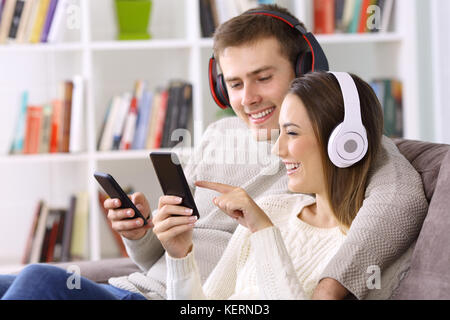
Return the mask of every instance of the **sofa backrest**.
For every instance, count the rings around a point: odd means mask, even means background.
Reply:
[[[450,178],[450,145],[438,144],[399,139],[395,141],[400,151],[412,164],[421,175],[423,181],[425,194],[430,204],[428,212],[413,252],[409,271],[391,298],[396,299],[450,299]]]

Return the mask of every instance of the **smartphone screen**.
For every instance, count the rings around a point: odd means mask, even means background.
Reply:
[[[181,204],[183,206],[193,209],[193,215],[196,215],[199,219],[199,213],[195,204],[194,200],[177,155],[171,152],[151,152],[150,157],[162,189],[164,195],[169,195],[181,197],[183,200]]]

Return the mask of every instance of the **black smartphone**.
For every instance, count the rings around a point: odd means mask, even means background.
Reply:
[[[168,195],[181,197],[183,199],[181,205],[193,210],[193,214],[199,218],[200,216],[193,197],[186,179],[180,162],[176,153],[170,152],[150,152],[150,158],[152,162],[164,195]]]
[[[139,217],[143,219],[144,225],[148,225],[147,219],[145,219],[141,212],[138,210],[131,200],[117,182],[110,174],[97,171],[93,174],[95,178],[102,187],[107,194],[112,198],[116,198],[120,199],[121,203],[120,209],[130,208],[134,210],[135,214],[133,217],[125,218],[128,219],[133,219]]]

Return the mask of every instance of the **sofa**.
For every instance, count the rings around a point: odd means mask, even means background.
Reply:
[[[408,257],[408,269],[402,274],[400,279],[388,298],[393,299],[450,299],[450,168],[450,145],[400,139],[393,139],[400,151],[411,163],[420,174],[424,185],[424,191],[429,204],[429,209],[420,233],[416,242],[410,249],[411,253]],[[57,264],[64,268],[71,264],[77,264],[80,268],[82,275],[96,282],[105,283],[110,277],[130,274],[140,270],[129,258],[120,258],[95,261],[85,261]]]

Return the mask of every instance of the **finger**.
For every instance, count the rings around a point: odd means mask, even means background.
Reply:
[[[220,193],[227,193],[232,191],[237,188],[236,187],[229,185],[220,183],[205,181],[196,181],[195,184],[198,187],[204,188],[216,191]]]
[[[127,209],[114,209],[116,210],[110,209],[108,212],[108,219],[112,221],[118,221],[134,217],[135,213],[133,209],[129,208],[125,208]]]
[[[185,207],[177,205],[165,205],[160,209],[159,209],[157,213],[153,219],[155,223],[166,219],[174,215],[179,215],[188,216],[192,215],[193,211],[192,209]]]
[[[154,232],[158,234],[159,233],[163,233],[174,227],[182,225],[193,224],[195,224],[197,217],[195,216],[188,216],[190,217],[182,216],[173,216],[175,217],[170,217],[164,220],[157,223],[153,229]]]
[[[104,204],[104,208],[108,210],[111,209],[115,209],[119,207],[120,207],[121,204],[120,199],[114,198],[109,198],[105,200],[103,206]]]
[[[176,196],[164,195],[165,196],[161,196],[159,199],[158,209],[162,208],[165,205],[174,205],[179,204],[182,202],[182,198]]]
[[[157,234],[158,239],[162,242],[164,242],[184,233],[189,231],[193,229],[194,224],[186,224],[182,225],[176,226],[172,228],[165,232]]]
[[[141,218],[135,218],[137,219],[123,220],[113,221],[112,223],[112,227],[114,230],[118,232],[131,231],[141,228],[143,225],[143,219]]]

